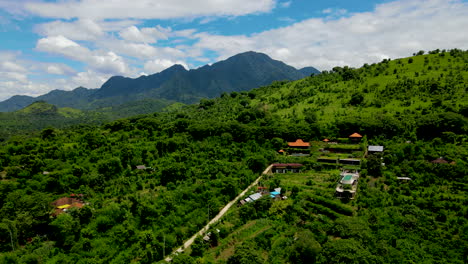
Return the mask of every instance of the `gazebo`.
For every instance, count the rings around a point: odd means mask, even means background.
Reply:
[[[362,135],[361,135],[358,133],[354,133],[350,135],[349,138],[353,141],[357,141],[357,142],[361,140],[362,139]]]

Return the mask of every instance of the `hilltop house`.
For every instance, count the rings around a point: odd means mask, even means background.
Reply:
[[[309,155],[310,144],[309,142],[305,142],[301,139],[298,139],[294,142],[288,142],[288,147],[291,153],[291,155],[296,156],[304,156]]]
[[[305,150],[303,149],[308,149],[310,148],[310,144],[309,142],[305,142],[301,139],[298,139],[294,142],[288,142],[288,147],[296,149],[300,149]]]
[[[359,173],[356,171],[351,172],[353,171],[344,170],[340,175],[340,179],[336,187],[336,191],[335,193],[337,198],[354,199],[354,198],[356,194],[359,176]]]

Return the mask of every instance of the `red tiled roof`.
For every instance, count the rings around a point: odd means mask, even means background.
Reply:
[[[282,153],[286,152],[285,151],[281,149],[282,150],[277,151],[281,153]]]
[[[310,143],[309,142],[305,142],[301,139],[298,139],[294,142],[288,142],[288,146],[293,147],[309,147],[310,145]]]
[[[323,141],[325,142],[329,142],[329,139],[325,138]]]
[[[62,197],[53,202],[52,203],[52,204],[55,208],[54,213],[51,215],[56,216],[64,212],[65,212],[63,208],[59,208],[59,206],[70,205],[70,206],[65,209],[69,209],[74,207],[78,208],[82,208],[84,205],[84,204],[81,200],[74,198],[66,197]]]
[[[348,137],[353,138],[362,138],[362,135],[361,135],[357,133],[354,133]]]

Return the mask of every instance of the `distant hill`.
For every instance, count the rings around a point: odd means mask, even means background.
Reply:
[[[61,107],[70,107],[82,110],[89,110],[107,107],[114,107],[124,103],[148,99],[162,99],[187,103],[193,103],[198,101],[202,98],[213,98],[220,95],[224,92],[243,91],[266,85],[279,80],[297,80],[320,72],[311,66],[298,70],[280,61],[274,60],[265,54],[250,51],[239,54],[222,61],[196,69],[186,70],[182,65],[175,65],[159,73],[139,77],[134,79],[121,76],[113,76],[98,89],[77,88],[72,91],[55,90],[36,98],[27,96],[14,96],[0,103],[0,112],[9,112],[18,110],[36,101],[43,101]]]
[[[69,107],[58,107],[43,101],[37,101],[19,110],[11,112],[0,112],[0,142],[6,138],[22,133],[26,133],[43,129],[49,127],[63,128],[68,126],[81,124],[96,125],[114,120],[148,113],[169,111],[180,108],[183,104],[161,99],[147,99],[143,100],[135,101],[125,103],[118,106],[112,106],[90,110],[81,110]]]

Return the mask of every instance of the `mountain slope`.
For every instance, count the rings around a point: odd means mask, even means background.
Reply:
[[[224,92],[243,91],[266,85],[277,80],[296,80],[310,75],[311,72],[317,73],[318,71],[312,67],[298,70],[279,61],[274,60],[262,53],[246,52],[216,63],[210,66],[208,65],[188,71],[181,65],[175,65],[159,73],[147,76],[142,76],[134,79],[120,76],[112,77],[102,85],[100,89],[88,89],[80,87],[72,91],[64,91],[56,90],[36,98],[24,96],[15,96],[0,103],[0,112],[14,111],[22,108],[38,100],[42,100],[60,107],[69,107],[86,110],[119,105],[128,102],[146,99],[163,99],[189,103],[195,102],[202,98],[212,98],[218,96]]]

